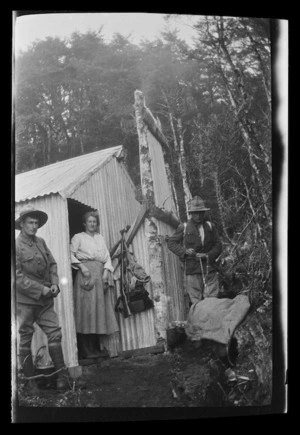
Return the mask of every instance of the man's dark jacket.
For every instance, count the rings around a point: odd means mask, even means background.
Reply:
[[[181,260],[185,262],[185,274],[190,275],[202,273],[199,259],[194,256],[186,256],[186,249],[193,248],[196,253],[204,253],[208,255],[208,272],[212,271],[216,269],[215,261],[222,251],[222,245],[215,225],[210,222],[206,221],[203,223],[204,233],[204,244],[202,244],[197,224],[191,219],[187,223],[184,231],[184,224],[180,224],[175,232],[168,240],[168,249],[178,256],[179,256]],[[206,260],[202,259],[204,274],[206,271]]]

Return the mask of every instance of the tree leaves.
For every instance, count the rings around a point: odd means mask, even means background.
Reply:
[[[168,138],[170,151],[166,156],[177,193],[181,218],[185,217],[185,203],[182,179],[186,179],[191,194],[198,194],[211,203],[212,217],[221,231],[223,225],[234,243],[244,243],[243,237],[239,238],[245,227],[250,228],[253,239],[261,243],[261,252],[271,252],[271,150],[270,51],[269,20],[257,18],[202,17],[196,26],[197,36],[193,49],[180,39],[177,32],[164,32],[161,38],[152,42],[144,40],[140,45],[132,44],[128,38],[116,33],[111,42],[105,42],[101,32],[75,33],[66,41],[50,38],[35,43],[26,53],[22,53],[16,61],[16,171],[20,172],[99,149],[123,144],[129,171],[136,185],[140,183],[139,174],[138,141],[133,110],[134,90],[141,89],[145,97],[147,105],[155,116],[159,117],[164,135]],[[180,167],[179,154],[186,160]],[[216,193],[216,178],[218,190],[218,199]]]

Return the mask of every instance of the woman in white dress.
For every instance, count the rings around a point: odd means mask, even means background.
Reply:
[[[109,335],[120,330],[116,318],[112,302],[109,288],[113,285],[113,269],[109,253],[103,237],[98,231],[99,225],[99,215],[95,212],[87,212],[83,217],[83,223],[85,231],[74,235],[71,241],[71,257],[72,267],[78,270],[74,284],[75,320],[79,352],[79,358],[95,358],[101,355],[99,341],[99,335]]]

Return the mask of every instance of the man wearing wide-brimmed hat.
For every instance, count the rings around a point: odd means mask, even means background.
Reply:
[[[186,289],[192,304],[197,302],[206,297],[217,297],[219,290],[218,276],[215,261],[222,251],[222,245],[216,228],[214,224],[208,220],[207,211],[211,210],[206,207],[202,198],[198,196],[194,196],[188,205],[188,212],[191,217],[187,223],[180,224],[175,232],[168,240],[168,248],[185,262]]]
[[[21,211],[15,222],[15,228],[21,231],[16,240],[16,302],[20,336],[19,351],[20,363],[26,378],[34,377],[34,368],[31,351],[31,344],[34,331],[34,323],[38,324],[47,336],[49,353],[56,370],[60,370],[57,380],[57,389],[64,390],[69,387],[68,380],[64,372],[64,362],[61,344],[62,336],[53,300],[59,293],[57,266],[55,259],[43,239],[36,236],[37,230],[47,222],[48,218],[46,213],[28,206]],[[34,380],[28,379],[26,389],[29,394],[35,394],[39,391]]]

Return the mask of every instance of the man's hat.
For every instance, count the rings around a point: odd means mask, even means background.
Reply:
[[[196,195],[189,201],[188,206],[188,213],[202,211],[207,211],[211,209],[209,208],[207,208],[203,200],[200,196]]]
[[[30,216],[39,220],[39,228],[43,226],[47,221],[48,219],[48,215],[44,212],[40,210],[38,210],[32,207],[26,207],[19,213],[19,217],[16,219],[15,224],[15,229],[20,230],[21,230],[20,223],[26,219],[26,217]]]

